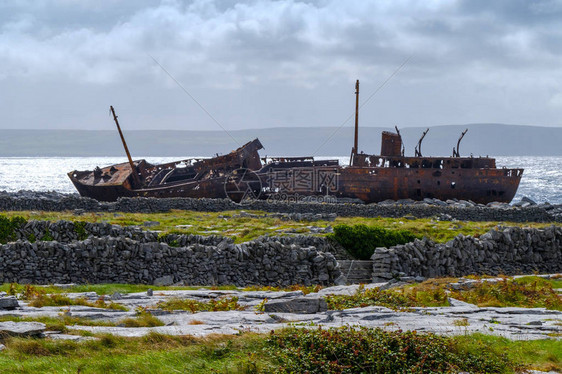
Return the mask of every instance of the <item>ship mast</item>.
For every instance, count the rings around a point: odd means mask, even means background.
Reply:
[[[350,161],[350,167],[353,163],[354,159],[358,152],[358,121],[359,99],[359,79],[358,81],[357,79],[355,89],[356,87],[356,93],[355,91],[356,97],[355,119],[355,127],[354,142],[354,146],[352,150],[352,157]]]
[[[137,185],[140,185],[139,176],[138,178],[137,170],[134,164],[129,151],[124,137],[119,124],[117,115],[116,114],[113,107],[114,106],[110,106],[110,110],[113,116],[120,136],[127,156],[134,180]]]

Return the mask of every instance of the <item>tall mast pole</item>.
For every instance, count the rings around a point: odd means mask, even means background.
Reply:
[[[113,106],[110,106],[110,109],[117,127],[120,136],[127,156],[128,158],[129,164],[132,172],[133,178],[137,185],[140,185],[140,183],[135,165],[134,164],[129,151],[124,137],[121,130],[118,120],[118,118],[114,110]]]
[[[355,120],[355,127],[354,146],[354,155],[357,155],[358,151],[358,120],[359,100],[359,80],[357,80],[356,83],[356,93],[355,91],[356,97]]]

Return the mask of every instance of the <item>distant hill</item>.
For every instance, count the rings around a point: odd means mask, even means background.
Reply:
[[[279,128],[240,130],[230,132],[238,143],[234,142],[224,131],[126,131],[125,135],[133,158],[143,156],[176,156],[180,157],[203,156],[211,156],[216,153],[223,154],[252,139],[259,138],[265,148],[261,155],[276,156],[282,155],[293,156],[349,156],[353,140],[353,127],[347,126],[334,133],[336,128],[327,127],[311,128]],[[432,126],[422,145],[422,153],[426,156],[450,156],[460,134],[466,128],[470,129],[460,145],[461,155],[489,156],[562,156],[562,128],[490,124]],[[0,157],[29,157],[120,156],[124,153],[117,131],[37,130],[2,130],[0,140]],[[392,128],[360,127],[359,149],[367,153],[376,154],[380,153],[380,132]],[[417,127],[401,129],[407,155],[413,155],[415,146],[425,128]]]

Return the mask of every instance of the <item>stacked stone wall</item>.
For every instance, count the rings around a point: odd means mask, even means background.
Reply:
[[[17,232],[19,240],[0,246],[0,280],[5,283],[13,282],[46,284],[55,283],[132,283],[155,284],[165,279],[167,284],[208,285],[266,285],[285,286],[295,284],[332,284],[342,275],[335,257],[330,253],[326,253],[296,237],[292,240],[280,238],[261,238],[241,244],[235,244],[231,239],[218,236],[173,235],[158,239],[158,233],[133,227],[124,227],[101,223],[88,223],[83,226],[88,239],[79,240],[75,224],[67,221],[51,222],[31,221]],[[30,233],[37,239],[48,235],[52,240],[29,241]]]
[[[373,277],[374,281],[388,280],[399,276],[420,276],[429,278],[447,276],[464,276],[472,274],[487,274],[491,275],[504,274],[527,274],[535,272],[548,273],[562,272],[562,227],[552,226],[542,229],[510,227],[502,230],[493,230],[477,238],[470,236],[459,235],[449,242],[438,244],[427,239],[419,240],[404,245],[400,245],[389,248],[377,248],[371,258],[373,262]]]
[[[102,202],[72,194],[44,193],[27,192],[22,194],[0,193],[0,211],[18,211],[31,210],[54,211],[103,212],[113,211],[143,213],[166,212],[174,209],[183,210],[218,212],[244,209],[286,214],[295,217],[299,220],[314,219],[316,215],[325,215],[375,217],[400,217],[409,216],[420,218],[440,216],[450,219],[470,221],[540,222],[562,222],[562,205],[543,204],[520,207],[503,204],[492,204],[488,206],[462,201],[453,201],[443,202],[431,199],[423,202],[403,201],[392,203],[386,202],[374,204],[291,202],[293,203],[259,200],[240,205],[228,199],[156,198],[122,198],[115,202]]]

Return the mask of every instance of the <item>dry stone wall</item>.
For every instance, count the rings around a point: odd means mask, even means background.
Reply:
[[[388,280],[396,277],[411,276],[433,277],[446,276],[463,276],[473,274],[487,274],[491,275],[504,274],[528,274],[537,271],[543,273],[554,273],[562,271],[562,227],[552,226],[544,229],[510,227],[502,230],[493,230],[477,238],[470,236],[459,235],[447,243],[437,244],[428,239],[418,240],[404,245],[400,245],[389,248],[377,248],[371,258],[373,262],[373,278],[375,282]]]
[[[543,204],[539,205],[511,206],[506,204],[492,204],[486,206],[461,200],[444,202],[433,199],[427,199],[421,202],[406,200],[373,204],[295,202],[289,203],[278,201],[269,202],[261,199],[247,204],[237,204],[228,199],[156,198],[122,198],[115,202],[107,203],[81,197],[75,194],[62,194],[54,192],[36,192],[25,191],[18,193],[0,192],[0,211],[21,211],[25,210],[95,212],[113,211],[151,213],[156,212],[166,212],[173,209],[218,212],[244,209],[288,214],[290,219],[305,220],[314,220],[316,215],[358,216],[369,217],[398,217],[411,216],[419,218],[441,216],[451,219],[477,221],[538,222],[562,222],[562,205]]]
[[[293,284],[331,284],[340,278],[341,272],[334,256],[304,242],[296,236],[293,241],[276,238],[261,238],[242,244],[236,244],[230,239],[218,236],[180,235],[169,236],[160,241],[156,232],[144,231],[138,228],[96,223],[87,223],[77,231],[74,223],[66,221],[53,222],[31,221],[17,232],[19,240],[0,246],[0,281],[7,283],[11,282],[44,284],[55,283],[123,283],[209,285],[268,285],[285,286]],[[37,238],[48,236],[53,240],[46,241],[40,240],[32,242],[27,239],[32,235]],[[79,240],[85,234],[88,238]]]

